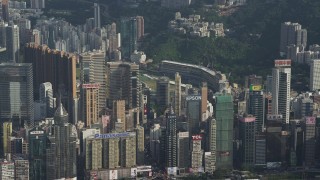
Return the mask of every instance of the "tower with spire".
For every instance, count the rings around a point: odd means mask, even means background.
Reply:
[[[168,113],[166,115],[166,156],[165,154],[166,160],[166,167],[177,167],[177,141],[176,122],[176,116],[173,109],[172,105],[170,105]]]

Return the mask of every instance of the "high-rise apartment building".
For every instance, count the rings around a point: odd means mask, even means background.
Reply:
[[[320,59],[315,59],[311,61],[310,68],[310,89],[311,91],[318,90],[320,89]]]
[[[2,0],[2,18],[5,22],[9,22],[9,0]]]
[[[191,167],[193,170],[193,172],[199,172],[200,169],[202,169],[203,150],[202,151],[201,144],[202,136],[200,135],[192,135],[191,155]]]
[[[26,45],[25,50],[25,62],[32,63],[33,71],[33,85],[34,89],[38,89],[41,83],[49,82],[52,84],[53,92],[53,96],[56,97],[61,96],[62,102],[67,109],[69,113],[70,119],[74,121],[73,109],[74,101],[76,97],[76,63],[77,57],[73,55],[68,53],[55,50],[51,50],[48,46],[44,45],[43,46],[32,43]],[[39,99],[39,91],[35,91],[34,94],[35,99]]]
[[[95,28],[101,28],[101,20],[100,15],[101,17],[100,12],[100,5],[98,3],[94,3],[94,24]]]
[[[80,57],[80,65],[81,67],[80,80],[82,84],[96,84],[99,86],[98,103],[98,114],[101,115],[105,109],[106,105],[106,90],[107,92],[106,83],[107,79],[106,76],[106,61],[105,52],[103,51],[94,51],[92,52],[86,52],[81,54]]]
[[[23,127],[23,126],[27,127],[32,128],[34,124],[34,116],[33,85],[32,64],[28,63],[2,63],[0,66],[0,119],[7,121],[8,120],[12,120],[13,126],[14,128]]]
[[[3,160],[5,161],[0,162],[0,179],[3,180],[13,180],[15,179],[14,174],[14,162]]]
[[[255,128],[256,128],[255,124],[256,118],[251,116],[246,116],[248,117],[241,117],[240,120],[240,138],[242,143],[241,148],[241,162],[244,167],[253,166],[254,166],[255,162],[255,136],[256,132]]]
[[[15,168],[14,166],[15,178],[17,180],[29,180],[29,161],[21,158],[22,159],[15,159],[14,162]]]
[[[123,100],[116,100],[114,101],[113,102],[113,109],[112,119],[113,129],[116,129],[116,123],[117,122],[121,122],[122,127],[119,128],[119,126],[117,129],[120,130],[120,132],[122,132],[126,131],[126,125],[125,108],[125,101]]]
[[[11,63],[12,62],[18,63],[19,61],[20,42],[19,37],[19,27],[16,25],[10,25],[6,27],[6,46],[8,59]]]
[[[181,77],[178,72],[177,74],[176,72],[175,79],[175,100],[174,104],[175,110],[176,115],[179,116],[181,115],[181,92],[182,94],[181,89]]]
[[[136,151],[137,149],[136,156],[136,161],[137,165],[144,165],[145,146],[144,142],[145,138],[144,133],[144,128],[142,126],[138,125],[137,126],[135,129],[136,135]]]
[[[272,114],[280,115],[281,113],[282,117],[282,120],[283,124],[289,124],[290,103],[290,99],[291,77],[291,60],[275,60],[275,66],[272,71],[272,78],[273,76],[272,85]]]
[[[2,127],[2,155],[6,155],[4,154],[11,152],[9,151],[10,149],[10,139],[12,135],[12,122],[3,122]]]
[[[174,112],[172,107],[171,107],[166,115],[166,136],[165,144],[166,142],[165,149],[165,159],[166,157],[165,163],[165,167],[177,167],[177,141],[176,122],[176,116]]]
[[[44,9],[45,7],[45,0],[30,0],[31,9]]]
[[[207,150],[209,151],[211,156],[209,157],[212,158],[208,161],[210,161],[210,167],[206,169],[206,172],[211,172],[215,171],[216,167],[216,163],[217,145],[217,127],[216,120],[212,118],[211,117],[208,121],[208,141],[207,139],[208,145],[207,144],[208,149]]]
[[[6,28],[8,25],[9,24],[3,21],[1,21],[0,24],[0,46],[2,47],[6,47]]]
[[[86,140],[86,150],[85,155],[86,161],[85,166],[86,170],[97,170],[102,169],[103,165],[102,160],[102,156],[103,144],[101,139],[97,139],[91,138]]]
[[[92,126],[90,125],[93,124],[97,124],[99,119],[99,94],[100,93],[99,91],[100,87],[99,84],[82,84],[81,98],[81,106],[82,120],[85,121],[85,125],[88,127]]]
[[[107,65],[107,103],[110,109],[114,100],[125,100],[125,105],[126,109],[140,108],[141,85],[139,79],[139,66],[135,64],[130,63],[118,62],[108,62]]]
[[[280,47],[280,55],[287,54],[287,46],[291,45],[295,45],[299,47],[300,50],[303,50],[307,45],[307,30],[305,29],[301,29],[301,25],[298,23],[285,22],[281,24],[281,28]]]
[[[216,168],[219,169],[232,169],[233,165],[233,123],[234,125],[233,116],[234,112],[233,105],[233,100],[232,95],[228,94],[215,94],[215,110],[216,128],[217,126],[216,135]]]
[[[265,123],[265,103],[264,94],[261,88],[261,86],[251,86],[249,93],[248,103],[247,104],[248,110],[247,112],[255,117],[256,117],[255,121],[256,129],[255,127],[256,133],[261,132],[263,132]],[[256,87],[258,88],[255,88]]]
[[[136,50],[137,50],[137,19],[133,17],[131,18],[122,18],[120,24],[121,43],[121,53],[123,58],[125,59],[129,59],[132,53]]]

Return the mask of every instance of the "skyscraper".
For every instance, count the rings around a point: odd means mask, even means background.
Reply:
[[[125,100],[126,109],[140,108],[140,103],[141,89],[141,85],[139,79],[139,66],[135,64],[130,63],[118,62],[107,62],[107,88],[108,90],[107,95],[107,99],[108,107],[111,108],[112,106],[113,100]]]
[[[310,89],[311,91],[318,90],[320,89],[320,59],[315,59],[311,61],[310,68]]]
[[[113,102],[113,106],[112,123],[113,129],[116,129],[116,122],[121,122],[122,127],[119,128],[120,132],[124,132],[126,129],[126,125],[125,108],[125,101],[123,100],[117,100]]]
[[[81,67],[80,80],[82,84],[96,84],[99,86],[98,103],[98,114],[101,115],[105,109],[106,105],[106,90],[107,92],[106,83],[107,80],[106,75],[106,67],[105,52],[101,51],[94,51],[92,52],[86,52],[81,54],[80,57],[80,65]]]
[[[44,45],[42,46],[32,43],[26,45],[25,50],[25,61],[32,64],[33,70],[33,85],[34,89],[38,89],[41,83],[49,82],[52,84],[53,92],[53,96],[57,97],[60,93],[62,102],[69,112],[70,118],[75,123],[74,119],[73,111],[74,99],[77,97],[76,92],[76,63],[77,57],[72,54],[55,50],[51,50],[48,46]],[[34,94],[35,99],[39,99],[39,91],[35,91]]]
[[[283,124],[289,124],[290,99],[291,77],[291,60],[275,60],[275,66],[272,71],[272,78],[273,76],[272,85],[272,114],[281,114],[283,118],[282,119]]]
[[[207,109],[207,104],[208,94],[208,90],[207,83],[205,82],[202,83],[201,92],[201,114],[205,113]]]
[[[138,16],[136,17],[137,21],[137,39],[138,41],[141,40],[141,39],[144,35],[144,18],[142,16]]]
[[[3,147],[2,151],[1,149],[2,155],[6,155],[4,154],[11,152],[9,151],[10,147],[10,138],[12,134],[12,122],[4,122],[2,125],[2,149]]]
[[[135,130],[136,134],[136,147],[137,145],[136,150],[137,150],[136,155],[136,161],[137,165],[144,165],[145,146],[144,142],[145,138],[144,133],[144,128],[142,126],[138,125],[137,126]]]
[[[55,157],[55,179],[66,178],[72,178],[76,177],[76,161],[76,132],[73,131],[72,125],[68,122],[69,120],[67,111],[64,108],[61,103],[60,103],[55,113],[54,118],[55,123],[53,136],[51,136],[51,144],[55,143],[54,153]]]
[[[47,162],[46,155],[47,142],[48,142],[47,136],[44,130],[38,127],[36,127],[29,131],[28,139],[29,147],[29,152],[30,172],[30,179],[45,179],[47,178],[47,174],[46,163]]]
[[[82,120],[85,121],[86,126],[90,128],[91,124],[97,124],[99,119],[99,95],[99,91],[100,85],[98,84],[82,84],[81,97],[81,106]]]
[[[177,135],[177,165],[179,168],[180,169],[185,169],[185,170],[190,167],[190,155],[189,151],[190,145],[189,140],[190,142],[189,136],[189,132],[179,132]]]
[[[103,148],[103,144],[101,139],[98,139],[90,138],[86,140],[86,153],[85,151],[86,164],[85,166],[86,170],[97,170],[102,168],[103,167],[102,158],[103,152],[102,154]]]
[[[137,50],[137,19],[133,17],[131,18],[122,18],[120,24],[121,42],[121,49],[122,57],[125,59],[129,59],[132,53],[136,50]]]
[[[252,117],[248,116],[249,117],[241,117],[240,120],[240,138],[242,143],[241,148],[241,162],[243,166],[254,166],[255,162],[255,122],[256,118],[251,116]]]
[[[1,63],[0,68],[0,119],[5,120],[12,120],[14,128],[23,127],[23,126],[27,127],[32,128],[34,124],[34,116],[33,85],[32,64],[26,63]]]
[[[181,115],[181,77],[178,72],[177,74],[176,72],[175,79],[175,103],[174,101],[175,105],[174,103],[175,111],[176,115],[179,116]]]
[[[233,106],[233,99],[231,95],[227,94],[215,94],[215,114],[217,130],[216,137],[216,168],[219,169],[232,169],[233,165],[233,115],[234,111]]]
[[[49,117],[53,117],[54,113],[55,106],[55,99],[53,97],[53,91],[52,84],[49,82],[44,82],[46,83],[42,83],[40,86],[39,92],[40,98],[39,97],[40,102],[44,102],[46,105],[47,116]]]
[[[314,165],[315,161],[315,150],[316,148],[315,143],[316,139],[315,141],[316,120],[315,117],[305,117],[305,120],[303,125],[304,135],[304,163],[306,166],[310,166]]]
[[[208,121],[208,142],[208,150],[211,154],[211,157],[210,162],[211,168],[210,166],[208,171],[208,169],[205,171],[210,172],[211,172],[215,171],[216,167],[216,158],[217,152],[216,154],[217,148],[217,129],[216,120],[212,118],[211,117]]]
[[[160,112],[162,112],[163,113],[170,103],[170,97],[169,86],[170,86],[169,82],[169,78],[165,77],[159,77],[157,81],[156,98],[157,104],[159,108]]]
[[[201,148],[201,144],[202,136],[200,135],[193,135],[192,138],[191,155],[191,166],[193,170],[193,172],[199,172],[200,169],[202,169],[203,150]]]
[[[165,167],[177,167],[177,141],[176,122],[176,116],[174,112],[172,107],[171,107],[166,115],[166,134],[165,159],[166,157],[165,163]]]
[[[248,109],[248,111],[247,112],[255,117],[256,117],[255,122],[255,126],[256,133],[261,132],[263,131],[265,123],[265,101],[262,89],[261,90],[261,86],[251,86],[249,93],[249,97],[247,105]]]
[[[19,61],[20,42],[19,37],[19,27],[16,25],[10,25],[6,27],[6,44],[8,60],[12,62],[14,62],[18,63]]]
[[[95,28],[101,28],[101,24],[100,13],[100,5],[98,3],[94,3],[94,24]]]
[[[2,0],[2,17],[5,22],[9,22],[9,0]]]
[[[192,96],[188,96],[186,97],[187,109],[186,108],[187,117],[189,125],[189,132],[191,135],[196,134],[198,134],[200,131],[201,114],[201,106],[202,104],[200,95],[196,95]]]
[[[45,8],[45,0],[30,0],[31,9],[41,9]]]

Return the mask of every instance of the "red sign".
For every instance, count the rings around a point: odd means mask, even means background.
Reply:
[[[284,67],[291,66],[291,60],[289,59],[285,59],[283,60],[275,60],[275,67]]]
[[[91,89],[94,88],[100,88],[100,84],[82,84],[82,88],[86,89],[91,88]]]
[[[200,135],[193,135],[192,138],[192,140],[202,140],[202,136]]]

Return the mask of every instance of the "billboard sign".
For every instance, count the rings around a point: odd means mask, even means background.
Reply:
[[[195,96],[187,96],[186,99],[188,101],[200,101],[201,100],[201,96],[197,95]]]
[[[167,170],[168,175],[171,175],[176,176],[177,174],[177,167],[168,167]]]
[[[243,117],[245,118],[241,118],[240,121],[246,123],[254,122],[256,119],[255,117]]]
[[[131,168],[131,178],[136,178],[137,176],[137,168]]]
[[[250,91],[261,91],[263,89],[262,86],[263,85],[250,85]]]
[[[311,125],[315,125],[316,123],[316,118],[314,117],[306,117],[306,124]]]
[[[37,135],[44,134],[44,131],[31,131],[30,134],[33,135]]]
[[[291,66],[291,60],[289,59],[285,59],[283,60],[275,60],[275,67],[286,67]]]
[[[198,140],[202,140],[202,137],[199,133],[199,135],[193,135],[192,138],[193,141]]]
[[[100,84],[82,84],[82,88],[85,89],[90,89],[95,88],[96,89],[100,88]]]
[[[94,138],[99,139],[105,139],[116,138],[127,137],[131,136],[135,136],[135,133],[133,132],[126,132],[122,133],[116,133],[100,134],[96,134],[95,133]]]
[[[109,173],[109,179],[112,180],[117,180],[118,178],[118,174],[117,170],[110,170]]]
[[[268,114],[267,116],[267,120],[280,120],[284,117],[280,114]]]
[[[136,170],[137,168],[137,172],[145,172],[152,171],[151,166],[137,166]]]

